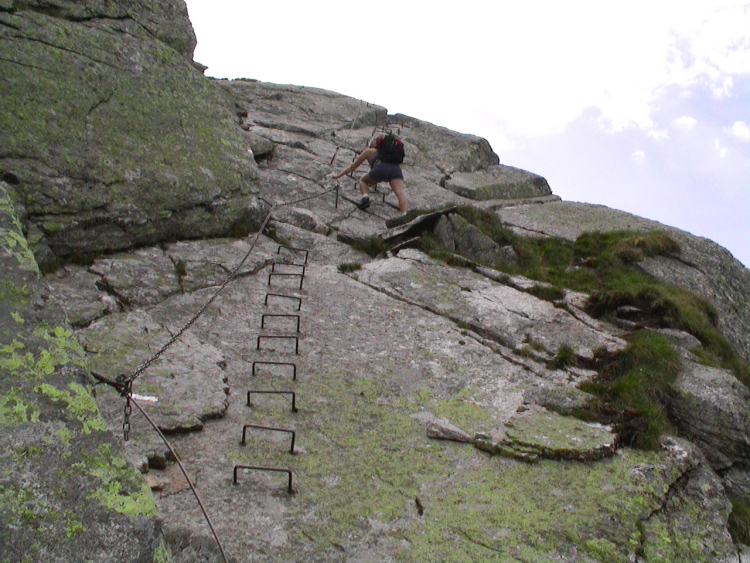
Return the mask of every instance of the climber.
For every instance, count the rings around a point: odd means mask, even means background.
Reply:
[[[335,180],[356,170],[366,159],[370,163],[371,170],[360,178],[359,186],[362,196],[358,207],[363,210],[368,209],[370,202],[367,188],[382,182],[389,182],[390,186],[398,201],[398,208],[402,215],[406,214],[407,204],[404,192],[404,180],[400,165],[403,160],[404,154],[403,143],[391,133],[384,137],[380,136],[371,140],[367,149],[360,153],[351,165],[340,173],[332,176]]]

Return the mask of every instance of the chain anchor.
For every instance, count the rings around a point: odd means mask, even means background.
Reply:
[[[132,379],[126,379],[125,374],[120,374],[117,380],[123,380],[123,389],[120,395],[125,396],[126,400],[124,408],[123,426],[122,424],[123,432],[123,438],[124,442],[129,441],[130,430],[131,428],[130,419],[132,412],[132,406],[131,402],[132,394],[132,386],[133,382]]]

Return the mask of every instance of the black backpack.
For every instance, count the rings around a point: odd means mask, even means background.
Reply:
[[[403,163],[405,156],[405,152],[403,142],[391,133],[384,137],[381,136],[376,139],[376,146],[378,153],[378,157],[382,162],[394,164],[399,164]]]

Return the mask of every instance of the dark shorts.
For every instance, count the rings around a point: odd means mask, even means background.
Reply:
[[[368,175],[371,180],[376,183],[385,182],[389,182],[395,179],[399,179],[404,180],[403,175],[400,166],[401,165],[381,162],[377,162],[373,168],[369,171]]]

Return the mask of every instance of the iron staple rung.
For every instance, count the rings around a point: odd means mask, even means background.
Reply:
[[[298,412],[296,405],[296,393],[291,391],[270,391],[252,390],[247,391],[247,406],[253,406],[250,400],[251,394],[290,394],[292,397],[292,412]]]
[[[271,278],[274,276],[290,277],[299,276],[300,280],[299,289],[302,289],[304,278],[304,273],[290,273],[270,272],[268,278],[267,285],[271,286]]]
[[[256,350],[261,350],[260,346],[261,338],[287,339],[295,339],[295,354],[299,356],[299,336],[273,335],[259,335],[257,338],[257,343]]]
[[[306,265],[302,264],[289,264],[277,263],[273,263],[272,265],[271,272],[276,272],[276,266],[286,266],[291,267],[302,268],[302,272],[296,272],[304,276],[306,272]],[[284,272],[280,272],[278,273],[282,273]]]
[[[296,332],[299,333],[300,331],[300,315],[284,314],[262,314],[261,329],[265,328],[265,321],[266,317],[273,317],[292,318],[296,318],[297,324],[296,328]]]
[[[245,424],[243,427],[242,439],[241,443],[243,446],[246,445],[246,432],[248,428],[253,428],[257,429],[290,433],[292,437],[291,443],[290,454],[294,454],[294,447],[296,434],[294,430],[273,427],[261,426],[249,424]]]
[[[298,300],[297,311],[301,310],[302,298],[295,296],[289,296],[281,294],[271,293],[267,293],[264,304],[266,306],[268,306],[268,298],[272,296],[275,297],[289,299],[294,299]]]
[[[375,136],[375,133],[379,131],[387,135],[393,133],[393,129],[396,129],[396,135],[401,135],[401,127],[399,126],[393,127],[389,125],[384,126],[375,126],[371,136]]]
[[[233,484],[236,485],[238,484],[238,469],[244,469],[260,471],[264,471],[283,472],[288,474],[288,494],[294,494],[294,491],[292,487],[292,474],[291,470],[287,469],[267,467],[254,466],[242,465],[235,465],[233,473]]]
[[[297,380],[297,369],[296,364],[287,362],[282,362],[260,361],[255,361],[252,365],[252,375],[255,376],[256,374],[256,365],[274,365],[293,366],[293,380]]]
[[[280,254],[282,249],[286,249],[295,252],[304,252],[305,254],[305,259],[304,264],[306,265],[308,262],[309,255],[309,251],[306,249],[293,247],[284,245],[280,245],[277,250],[277,254]]]

